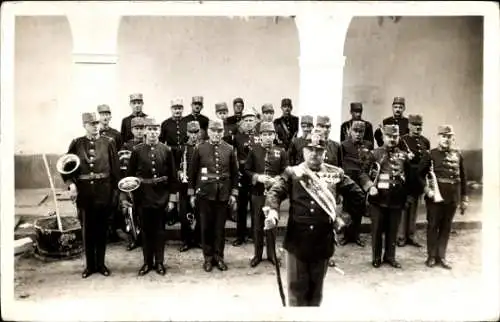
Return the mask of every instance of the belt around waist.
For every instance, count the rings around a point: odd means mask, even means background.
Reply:
[[[79,176],[78,179],[81,180],[91,180],[104,179],[109,177],[109,174],[105,173],[93,173],[89,174],[84,174]]]
[[[437,178],[437,181],[440,183],[455,184],[460,182],[460,180],[447,178]]]
[[[163,177],[153,178],[140,178],[141,182],[141,183],[148,184],[153,184],[162,182],[167,181],[168,177],[166,176],[161,176]]]

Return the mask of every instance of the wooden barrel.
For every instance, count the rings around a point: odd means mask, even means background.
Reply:
[[[35,250],[39,255],[57,259],[64,259],[74,257],[81,254],[83,250],[83,246],[82,231],[80,223],[76,217],[60,216],[63,230],[61,232],[58,228],[56,215],[39,219],[35,221],[34,225],[36,237],[35,244]]]

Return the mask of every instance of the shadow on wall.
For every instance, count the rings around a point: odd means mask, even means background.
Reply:
[[[15,155],[15,189],[31,189],[48,188],[50,187],[41,153],[36,155]],[[468,177],[468,181],[473,181],[482,182],[482,150],[465,150],[463,154],[465,166]],[[53,176],[56,188],[66,188],[59,174],[56,169],[56,162],[60,155],[50,154],[47,157],[50,169]]]

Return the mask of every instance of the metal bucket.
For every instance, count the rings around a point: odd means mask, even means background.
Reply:
[[[35,244],[35,251],[38,255],[55,259],[64,259],[73,258],[79,255],[83,252],[83,246],[82,231],[80,223],[78,219],[74,217],[64,216],[60,217],[63,229],[61,232],[58,228],[56,215],[50,217],[42,218],[35,221],[34,225],[36,237]]]

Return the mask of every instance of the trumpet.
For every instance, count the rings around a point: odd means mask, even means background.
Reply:
[[[426,176],[426,188],[433,192],[433,196],[432,198],[435,203],[439,203],[444,201],[443,200],[439,187],[436,176],[433,169],[434,169],[434,165],[432,160],[431,159],[431,164],[429,172]]]
[[[133,199],[132,192],[139,188],[141,182],[139,178],[135,177],[125,177],[118,182],[118,189],[123,192],[127,193],[127,194],[133,204]],[[133,215],[133,207],[127,207],[127,213],[125,217],[125,222],[126,226],[125,228],[127,233],[132,233],[134,240],[137,240],[140,230],[138,226],[135,223]]]
[[[182,170],[180,173],[180,178],[181,182],[185,184],[188,183],[187,172],[187,145],[184,150],[182,164]]]

